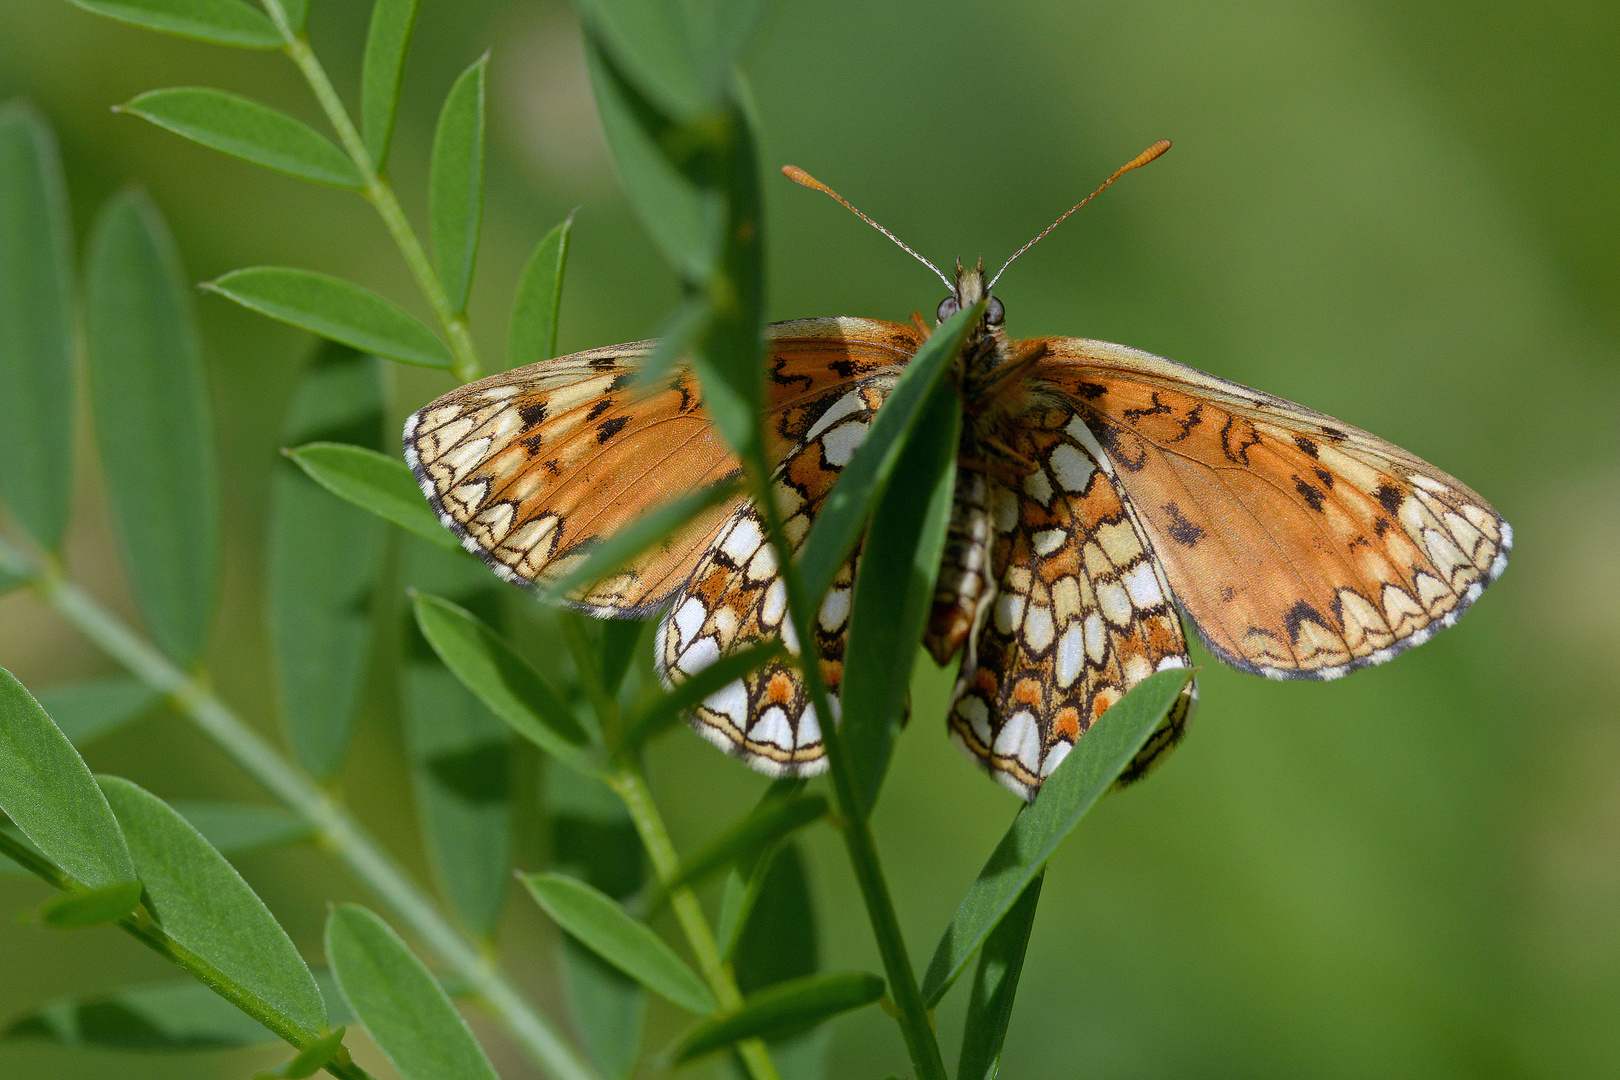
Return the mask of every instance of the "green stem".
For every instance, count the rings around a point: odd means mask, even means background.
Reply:
[[[669,901],[723,1013],[740,1008],[743,999],[732,971],[721,956],[718,945],[697,897],[688,886],[669,891]],[[632,766],[623,766],[610,776],[610,782],[625,803],[661,883],[667,886],[679,871],[680,861],[661,815],[641,773]],[[738,1051],[755,1080],[779,1080],[779,1075],[763,1040],[749,1039],[738,1044]]]
[[[788,614],[801,647],[798,661],[811,702],[819,721],[832,784],[839,811],[839,824],[889,982],[889,992],[898,1009],[898,1018],[918,1080],[946,1080],[947,1075],[930,1018],[913,970],[851,764],[843,752],[814,645],[815,598],[808,596],[782,527],[781,515],[772,492],[769,470],[757,459],[749,470],[755,503],[764,517],[787,591]]]
[[[399,249],[449,342],[454,360],[453,373],[460,382],[474,381],[481,375],[481,366],[471,335],[466,313],[454,308],[424,248],[400,206],[388,178],[377,169],[364,142],[309,43],[292,32],[279,3],[272,0],[265,7],[283,35],[286,52],[303,74],[344,148],[363,178],[362,194],[375,207]]]
[[[8,545],[0,544],[0,565],[15,565],[44,600],[107,654],[147,684],[167,695],[171,706],[217,742],[233,760],[283,804],[306,820],[346,866],[363,882],[498,1015],[516,1041],[537,1063],[560,1080],[602,1080],[599,1076],[518,993],[497,966],[463,937],[379,845],[329,796],[294,767],[199,682],[186,674],[51,565],[31,566]]]
[[[115,920],[116,925],[185,971],[288,1043],[301,1050],[314,1041],[281,1012],[167,934],[141,906],[135,912]],[[55,887],[65,891],[77,886],[51,862],[0,831],[0,852]],[[342,1080],[371,1080],[370,1074],[347,1058],[347,1051],[340,1051],[344,1060],[334,1060],[324,1068]]]

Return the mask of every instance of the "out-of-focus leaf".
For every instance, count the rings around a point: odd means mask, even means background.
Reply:
[[[512,882],[513,832],[513,740],[511,730],[447,669],[414,624],[406,626],[408,643],[400,670],[405,743],[416,800],[435,877],[465,924],[478,935],[492,935]],[[407,578],[412,587],[455,595],[463,608],[482,611],[491,623],[500,626],[501,586],[479,565],[426,545],[412,544],[408,553]]]
[[[522,878],[534,899],[565,931],[625,973],[675,1005],[705,1016],[717,1008],[712,993],[697,975],[651,929],[631,918],[618,903],[601,891],[564,874],[529,874]]]
[[[419,0],[374,0],[364,55],[361,80],[361,124],[363,140],[375,170],[383,172],[387,159],[396,115],[403,72],[418,12]]]
[[[280,48],[285,42],[274,24],[264,15],[238,0],[70,0],[78,7],[122,21],[165,32],[218,44],[261,49]]]
[[[208,147],[264,167],[304,179],[343,188],[359,189],[363,182],[357,169],[339,147],[301,121],[241,96],[210,88],[184,87],[150,91],[137,96],[117,110],[140,116],[159,126]]]
[[[633,663],[636,649],[646,624],[644,620],[624,619],[605,619],[601,622],[601,673],[604,692],[610,696],[618,694]]]
[[[996,1074],[1045,872],[1035,876],[1012,908],[985,941],[970,996],[957,1075],[958,1080],[994,1080]]]
[[[576,876],[621,903],[640,890],[646,877],[644,850],[624,803],[604,783],[548,761],[545,788],[553,839],[553,864],[559,871]],[[563,958],[565,982],[573,1019],[591,1058],[602,1072],[615,1079],[629,1076],[636,1066],[646,1011],[646,996],[639,984],[571,937],[564,937]]]
[[[1062,842],[1151,737],[1192,674],[1188,669],[1160,671],[1139,683],[1092,724],[1042,786],[1036,800],[1020,812],[964,898],[930,961],[921,989],[928,1008],[936,1005],[972,956],[1016,902]]]
[[[649,511],[639,519],[617,530],[590,549],[589,554],[576,569],[546,587],[544,597],[553,601],[610,575],[646,550],[663,541],[705,512],[735,496],[741,489],[740,480],[728,479],[696,490]]]
[[[785,981],[814,974],[819,968],[819,932],[806,864],[800,844],[794,839],[783,843],[769,861],[755,902],[744,924],[731,960],[739,987],[745,995]]]
[[[857,789],[867,813],[875,803],[905,713],[913,664],[929,616],[953,500],[961,414],[960,396],[949,382],[938,385],[901,454],[894,474],[903,480],[889,485],[874,510],[861,551],[846,651],[839,737],[857,780]]]
[[[444,103],[435,132],[430,165],[430,222],[436,265],[453,310],[464,311],[471,284],[479,239],[482,209],[485,120],[485,76],[488,58],[487,52],[456,79]]]
[[[72,482],[75,338],[71,222],[56,140],[47,123],[29,103],[16,99],[0,107],[0,462],[0,499],[13,517],[43,549],[58,550],[69,516]]]
[[[688,294],[666,317],[653,347],[637,372],[635,385],[639,387],[653,386],[667,377],[668,373],[683,356],[689,355],[692,346],[707,332],[714,313],[714,307],[710,297],[705,292],[695,291]]]
[[[293,1059],[281,1067],[256,1074],[253,1080],[302,1080],[313,1075],[329,1062],[342,1047],[346,1029],[340,1027],[301,1049]]]
[[[140,192],[127,190],[109,200],[90,234],[87,279],[87,355],[92,408],[108,491],[135,598],[149,629],[163,650],[182,665],[195,661],[205,646],[213,613],[219,572],[219,498],[211,415],[200,339],[196,328],[187,280],[164,221],[154,205]]]
[[[818,598],[828,589],[837,571],[857,541],[875,501],[886,488],[905,447],[932,400],[935,388],[945,379],[970,329],[982,315],[983,302],[964,310],[939,326],[910,362],[870,426],[867,435],[829,493],[806,538],[798,562],[807,591]]]
[[[453,365],[449,352],[432,331],[396,305],[374,293],[343,280],[314,272],[282,267],[255,267],[234,271],[202,286],[260,313],[366,352],[411,365],[448,369]]]
[[[149,711],[161,698],[160,693],[142,682],[126,676],[113,676],[54,688],[41,694],[38,701],[64,734],[77,745],[83,745],[124,725]]]
[[[816,794],[763,801],[750,813],[682,862],[676,873],[665,884],[665,893],[702,883],[732,864],[751,858],[825,816],[829,808],[826,797]]]
[[[876,1002],[884,994],[884,980],[872,974],[853,972],[805,977],[780,983],[747,998],[741,1008],[735,1012],[702,1022],[682,1039],[673,1056],[674,1063],[680,1065],[749,1038],[774,1039],[797,1033],[840,1014]]]
[[[42,923],[59,928],[79,928],[104,924],[123,917],[131,912],[141,900],[142,887],[139,881],[129,881],[87,890],[70,890],[56,895],[43,905],[38,914]]]
[[[560,304],[573,217],[573,213],[552,229],[537,245],[524,270],[513,306],[508,335],[507,367],[517,367],[549,359],[555,355]]]
[[[484,623],[464,609],[441,598],[419,593],[415,599],[416,618],[424,636],[452,672],[505,722],[552,755],[578,769],[594,771],[581,753],[589,738],[578,719],[526,661]]]
[[[462,548],[454,536],[440,523],[424,497],[410,469],[401,462],[370,449],[346,444],[316,442],[289,451],[288,456],[314,480],[332,493],[444,549],[460,552]]]
[[[95,889],[136,881],[137,877],[128,846],[108,802],[76,750],[22,685],[7,671],[0,669],[0,809],[33,844],[68,876],[86,888]]]
[[[325,949],[343,995],[374,1041],[405,1080],[497,1080],[496,1073],[466,1025],[429,971],[380,918],[360,906],[345,904],[334,909],[326,922]]]
[[[170,806],[133,783],[113,776],[99,779],[126,837],[150,912],[170,936],[276,1010],[312,1038],[322,1034],[326,1026],[327,1011],[316,981],[287,935],[254,892],[224,858]]]
[[[0,567],[0,597],[24,585],[29,581],[26,577],[11,573]]]
[[[764,6],[763,0],[739,0],[702,4],[673,4],[657,0],[582,0],[576,6],[590,30],[607,45],[618,64],[635,78],[638,87],[674,115],[688,118],[719,105],[719,95],[727,83],[740,51],[758,22]]]
[[[236,854],[298,842],[311,837],[314,829],[305,819],[277,806],[201,800],[176,800],[170,805],[221,854]]]
[[[332,777],[342,764],[355,728],[374,635],[372,600],[382,572],[388,530],[378,518],[323,489],[292,460],[281,460],[272,479],[267,591],[273,657],[287,738],[299,763],[316,778]],[[384,405],[381,361],[345,346],[323,341],[297,388],[282,431],[283,446],[298,446],[324,439],[375,451],[382,446]]]
[[[780,639],[772,639],[751,646],[739,652],[725,656],[647,704],[627,724],[623,742],[616,752],[621,759],[633,754],[649,741],[678,721],[683,714],[711,695],[781,654],[784,650]]]

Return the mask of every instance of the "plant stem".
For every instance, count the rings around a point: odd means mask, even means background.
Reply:
[[[292,32],[279,3],[273,0],[265,6],[284,38],[286,52],[302,73],[363,180],[362,194],[378,211],[448,339],[454,360],[453,374],[463,383],[477,379],[482,371],[465,312],[455,310],[425,250],[399,204],[388,178],[376,168],[363,140],[308,42]]]
[[[900,1013],[897,1017],[919,1080],[948,1080],[930,1018],[913,971],[851,763],[842,750],[815,648],[813,616],[816,598],[806,596],[804,584],[783,531],[781,514],[773,495],[769,471],[762,460],[755,460],[749,470],[755,505],[764,517],[786,588],[788,615],[801,646],[798,663],[820,726],[839,815],[839,824],[889,982],[889,992]]]
[[[741,1006],[743,999],[730,968],[721,957],[717,943],[700,903],[690,888],[680,887],[669,892],[669,902],[723,1012],[733,1011]],[[611,784],[624,801],[661,882],[667,885],[679,871],[680,861],[661,815],[641,773],[632,766],[622,766],[609,777]],[[738,1052],[755,1080],[779,1080],[779,1075],[763,1040],[751,1039],[737,1044]]]
[[[167,934],[141,906],[135,911],[113,921],[122,929],[182,969],[294,1047],[302,1049],[314,1040],[276,1009]],[[0,831],[0,852],[53,886],[64,891],[78,886],[50,861],[4,833]],[[370,1075],[344,1055],[344,1060],[334,1060],[325,1067],[332,1075],[348,1080],[371,1080]]]
[[[14,564],[30,581],[35,591],[92,642],[148,685],[165,693],[174,709],[191,720],[273,796],[306,820],[346,866],[405,924],[484,1000],[534,1061],[559,1080],[602,1080],[598,1075],[519,994],[496,965],[463,937],[407,875],[337,803],[293,766],[199,682],[185,673],[51,565],[30,566],[8,545],[0,544],[0,565]]]

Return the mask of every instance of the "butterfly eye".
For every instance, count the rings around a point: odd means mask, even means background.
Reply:
[[[957,299],[951,296],[942,301],[937,310],[937,321],[942,323],[958,313],[960,309]]]
[[[998,298],[991,296],[987,302],[984,316],[986,323],[991,326],[999,326],[1003,324],[1005,313],[1004,306]]]

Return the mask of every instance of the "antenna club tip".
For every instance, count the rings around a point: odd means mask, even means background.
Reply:
[[[1155,160],[1171,148],[1171,141],[1163,139],[1150,146],[1120,170],[1121,173],[1143,166]]]
[[[786,177],[796,183],[812,189],[825,192],[830,189],[799,167],[792,165],[783,165],[781,171]]]

